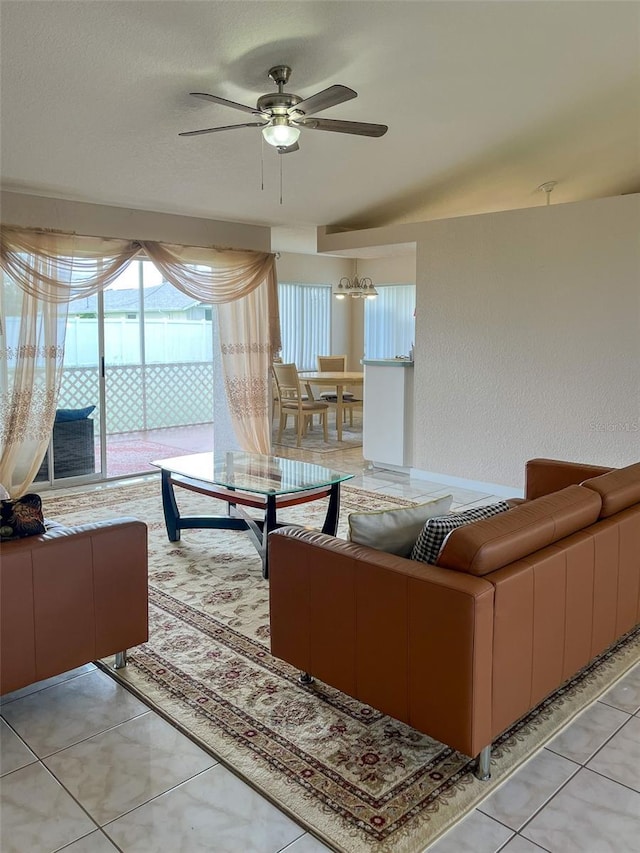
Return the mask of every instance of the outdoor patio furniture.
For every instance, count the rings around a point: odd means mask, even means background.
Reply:
[[[56,479],[95,473],[94,420],[87,417],[78,420],[62,421],[55,421],[53,429],[53,441],[54,473]],[[50,450],[48,450],[36,477],[36,481],[49,479],[49,460]]]

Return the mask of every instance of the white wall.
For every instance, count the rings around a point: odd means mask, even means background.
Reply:
[[[215,246],[262,251],[270,251],[270,229],[266,227],[130,209],[71,201],[3,191],[0,195],[2,219],[3,224],[33,228],[50,228],[84,235],[158,241],[197,246]]]
[[[542,456],[616,466],[640,461],[640,195],[621,197],[423,223],[417,246],[417,288],[414,467],[427,471],[519,488],[523,483],[523,464],[529,457]]]
[[[362,259],[358,260],[358,274],[371,277],[375,285],[380,284],[415,284],[416,278],[416,253],[414,248],[410,253],[380,258]]]

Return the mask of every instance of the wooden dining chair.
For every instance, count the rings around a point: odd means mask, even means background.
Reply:
[[[272,422],[275,421],[276,415],[279,415],[279,392],[275,376],[272,371]],[[282,359],[280,358],[275,358],[272,364],[282,364]],[[308,394],[303,393],[301,398],[305,401],[309,399]]]
[[[346,372],[347,356],[345,355],[331,355],[325,356],[317,355],[317,367],[318,371],[341,372]]]
[[[292,415],[296,419],[297,437],[297,446],[300,447],[308,419],[312,419],[314,414],[319,414],[323,427],[324,442],[328,441],[328,428],[327,413],[329,407],[327,403],[314,399],[310,389],[307,384],[306,395],[302,389],[296,365],[292,363],[288,364],[275,363],[271,366],[277,387],[279,414],[279,422],[277,443],[281,442],[283,431],[286,427],[288,415]]]
[[[319,372],[346,372],[347,355],[332,355],[324,356],[317,355],[317,368]],[[346,422],[347,411],[349,415],[349,425],[353,427],[353,408],[362,408],[362,400],[356,399],[353,393],[343,391],[343,422]],[[320,392],[319,397],[330,405],[337,406],[337,393],[333,391],[329,390]]]

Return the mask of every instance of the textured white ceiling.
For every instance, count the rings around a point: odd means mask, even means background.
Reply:
[[[554,203],[640,190],[640,5],[636,2],[455,2],[368,2],[364,0],[256,2],[226,0],[62,1],[1,0],[1,168],[4,189],[83,201],[299,229],[311,225],[376,225],[544,204],[544,194],[535,189],[542,181],[557,180]],[[360,97],[322,113],[323,117],[387,123],[390,131],[380,140],[303,130],[300,151],[283,157],[265,145],[264,190],[260,190],[261,134],[257,128],[179,139],[178,131],[245,121],[244,113],[189,97],[189,90],[208,91],[249,105],[274,88],[265,72],[279,62],[293,66],[289,90],[306,97],[336,82],[355,88]],[[279,164],[283,160],[283,204],[279,205]]]

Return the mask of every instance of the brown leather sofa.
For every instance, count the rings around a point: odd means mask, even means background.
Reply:
[[[640,463],[618,470],[547,460],[531,460],[527,465],[525,501],[506,512],[457,529],[449,535],[436,565],[416,562],[304,529],[289,527],[270,534],[271,652],[309,674],[478,760],[476,775],[488,779],[491,741],[640,622]]]
[[[0,695],[115,653],[117,667],[126,664],[126,650],[148,639],[147,544],[147,529],[145,524],[131,517],[71,527],[48,522],[46,533],[0,544]]]

